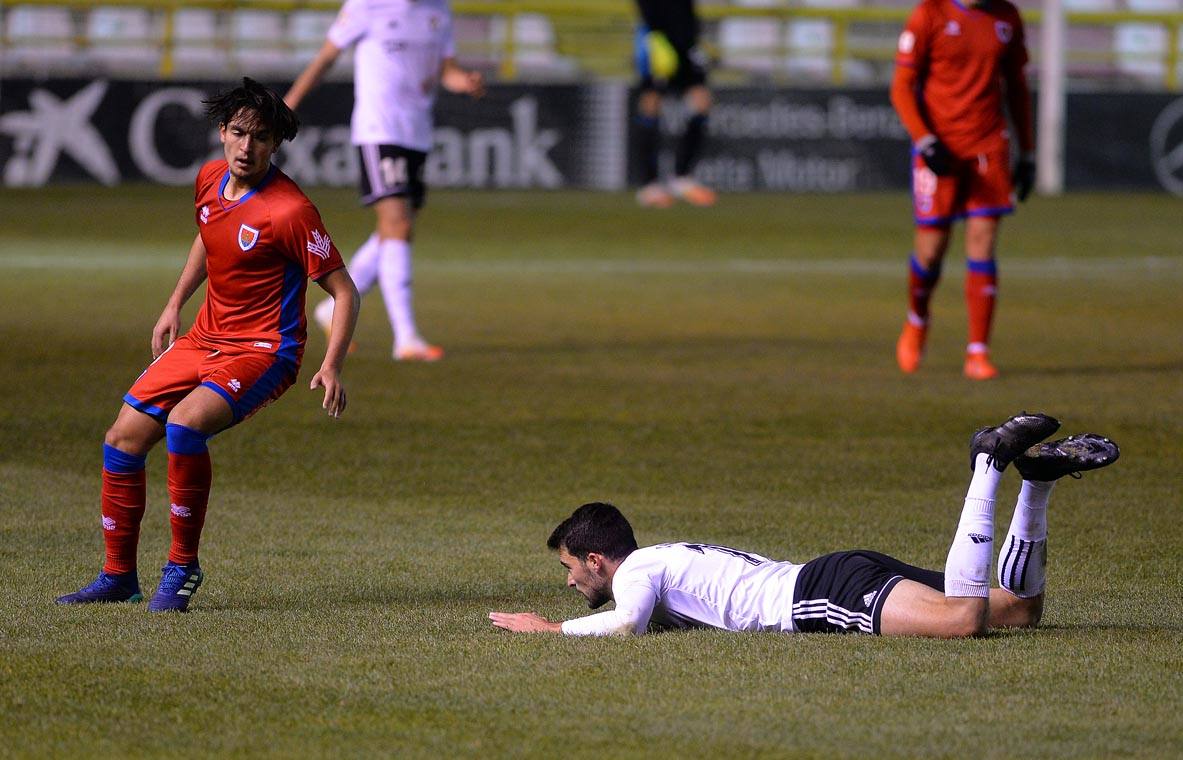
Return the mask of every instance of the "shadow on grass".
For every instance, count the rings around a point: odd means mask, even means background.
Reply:
[[[1126,363],[1111,365],[1089,365],[1085,366],[1069,365],[1050,367],[1006,367],[1006,376],[1011,377],[1041,377],[1125,375],[1153,372],[1183,372],[1183,361],[1168,361],[1166,362]]]
[[[421,610],[434,607],[448,607],[484,604],[491,610],[497,609],[523,611],[539,606],[539,599],[545,599],[548,604],[563,599],[563,588],[552,583],[512,583],[512,590],[504,586],[475,587],[471,584],[443,587],[418,588],[392,584],[388,586],[359,588],[328,585],[251,596],[223,594],[218,600],[198,600],[194,605],[194,611],[224,612],[228,611],[249,612],[365,609],[377,607],[394,606]]]
[[[1042,625],[1036,630],[1071,634],[1097,632],[1114,633],[1143,633],[1147,634],[1160,633],[1183,633],[1183,624],[1102,623],[1077,623],[1046,625]]]

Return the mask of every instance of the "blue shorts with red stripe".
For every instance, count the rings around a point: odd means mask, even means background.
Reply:
[[[163,424],[174,407],[198,386],[205,386],[222,396],[231,407],[236,425],[279,397],[295,382],[299,367],[297,363],[277,355],[254,352],[228,353],[199,346],[186,336],[182,336],[143,371],[123,398],[126,403]]]

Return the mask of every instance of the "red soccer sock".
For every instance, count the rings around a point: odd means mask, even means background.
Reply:
[[[105,547],[105,560],[102,571],[111,574],[123,574],[137,569],[137,551],[141,520],[145,511],[146,493],[146,476],[144,468],[145,457],[127,454],[109,445],[104,445],[104,466],[102,475],[101,504],[103,535]]]
[[[965,291],[968,316],[968,351],[975,353],[986,352],[989,343],[997,289],[997,274],[995,261],[968,261]]]
[[[212,479],[211,460],[205,443],[207,436],[179,425],[167,424],[166,432],[169,451],[168,468],[168,489],[170,501],[170,521],[172,536],[168,559],[175,564],[188,564],[197,560],[199,543],[205,519]]]
[[[933,292],[939,280],[940,274],[940,266],[935,266],[930,269],[924,269],[914,255],[910,259],[908,282],[909,302],[909,320],[918,327],[923,327],[927,324],[929,316],[929,303]]]

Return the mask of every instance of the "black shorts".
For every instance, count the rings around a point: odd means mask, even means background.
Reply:
[[[427,189],[423,179],[427,153],[395,145],[379,144],[357,145],[360,162],[360,191],[362,204],[370,205],[386,197],[404,197],[409,199],[413,208],[417,210],[424,206]]]
[[[679,94],[694,86],[705,85],[707,78],[705,59],[696,46],[686,47],[674,45],[674,49],[677,56],[677,66],[675,72],[667,79],[660,79],[653,74],[650,63],[648,49],[645,41],[650,29],[642,24],[637,30],[634,53],[635,63],[639,77],[639,89]]]
[[[796,584],[792,614],[795,629],[800,632],[855,632],[879,634],[883,603],[899,580],[908,579],[921,583],[939,591],[944,592],[944,576],[941,572],[915,567],[883,554],[865,550],[832,553],[807,562],[800,571]]]

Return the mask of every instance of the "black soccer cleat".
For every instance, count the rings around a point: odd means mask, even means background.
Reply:
[[[988,454],[990,463],[999,471],[1004,470],[1008,464],[1034,445],[1056,432],[1060,426],[1059,420],[1044,414],[1029,414],[1023,412],[994,427],[982,428],[973,435],[970,446],[970,469],[974,471],[977,456],[982,453]]]
[[[1087,433],[1033,446],[1013,461],[1024,481],[1054,481],[1066,475],[1079,478],[1081,472],[1108,466],[1119,458],[1120,450],[1116,443],[1100,435]]]

